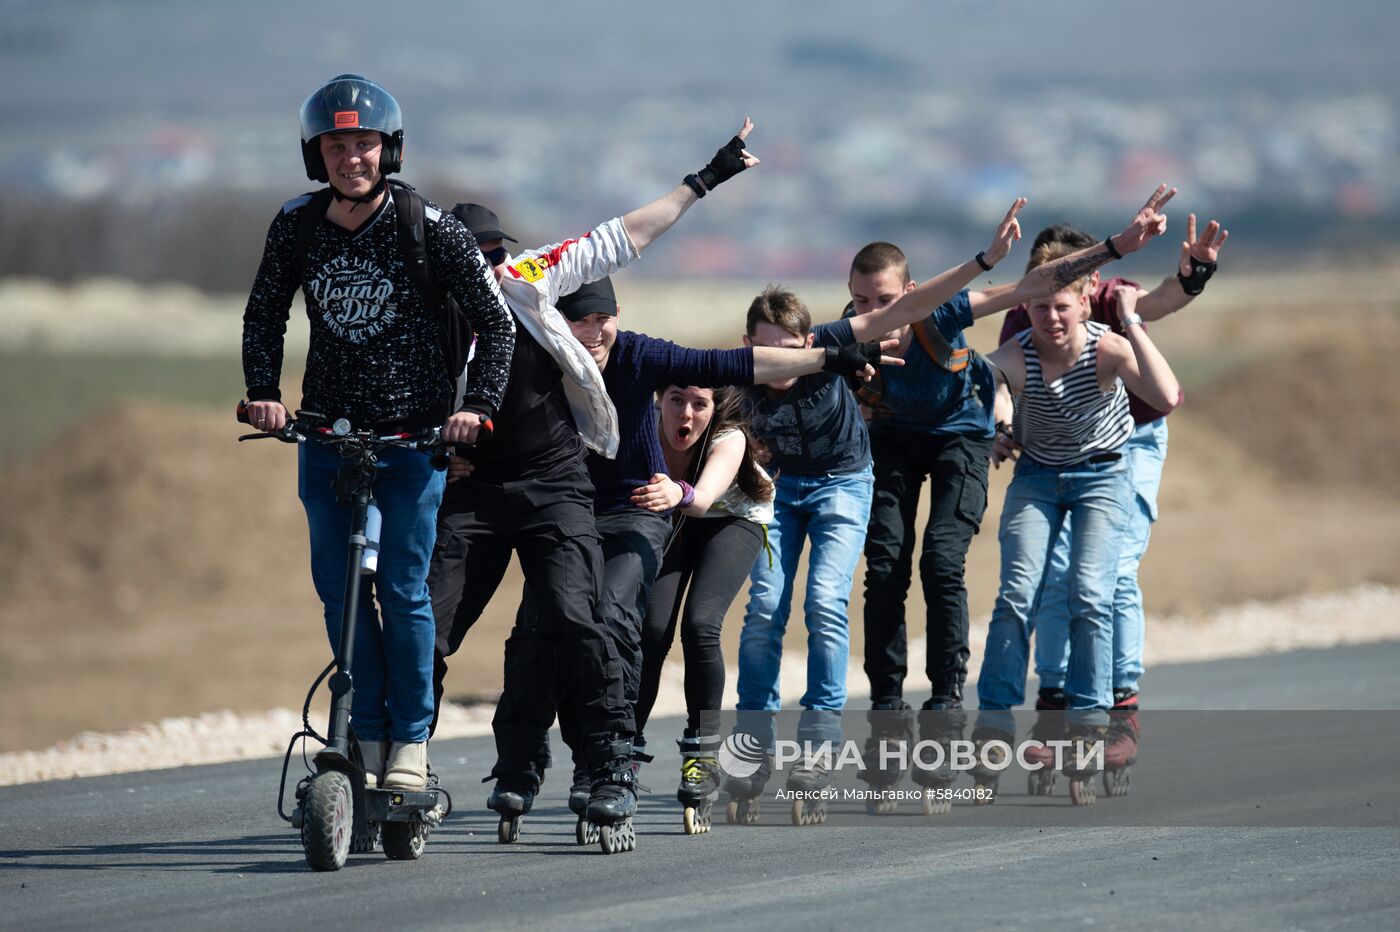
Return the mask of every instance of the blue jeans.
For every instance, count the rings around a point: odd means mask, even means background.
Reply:
[[[1052,548],[1067,517],[1072,517],[1070,536],[1071,570],[1066,575],[1070,616],[1069,631],[1072,647],[1065,687],[1069,710],[1092,713],[1078,718],[1086,724],[1107,724],[1111,700],[1112,618],[1119,545],[1126,522],[1130,488],[1127,463],[1122,459],[1100,464],[1084,463],[1058,468],[1044,466],[1022,454],[1006,494],[999,535],[1001,547],[1000,589],[991,619],[978,689],[981,710],[1007,711],[1023,704],[1033,623],[1032,608],[1045,577]],[[979,725],[1013,732],[1010,714],[979,717]]]
[[[800,702],[803,709],[797,740],[842,740],[839,716],[847,697],[846,677],[849,654],[849,623],[847,610],[856,567],[865,539],[873,492],[873,474],[869,465],[857,473],[811,477],[780,475],[776,483],[773,520],[768,531],[769,551],[760,553],[751,572],[750,595],[739,645],[738,710],[775,710],[780,709],[779,674],[784,634],[790,613],[797,567],[807,536],[812,542],[805,599],[805,619],[808,632],[807,689]],[[772,747],[771,718],[752,717],[770,723],[764,739]]]
[[[426,740],[433,715],[433,667],[435,628],[426,579],[435,538],[436,517],[445,486],[446,473],[433,469],[427,456],[413,451],[390,449],[379,454],[373,496],[382,514],[378,571],[373,577],[363,577],[353,660],[352,726],[361,740],[413,742]],[[309,442],[299,449],[299,494],[309,519],[312,580],[323,604],[328,637],[333,650],[339,645],[346,580],[348,539],[351,531],[352,505],[336,502],[335,481],[342,460],[337,453]]]
[[[1113,604],[1113,688],[1137,692],[1143,669],[1142,655],[1145,626],[1142,595],[1138,580],[1138,570],[1149,543],[1152,526],[1158,515],[1157,497],[1167,450],[1168,429],[1165,417],[1139,425],[1122,451],[1128,464],[1133,497],[1129,508],[1128,523],[1121,542]],[[1070,520],[1066,520],[1051,558],[1050,569],[1034,613],[1036,671],[1042,688],[1063,688],[1069,661],[1069,616],[1066,580],[1069,564]]]

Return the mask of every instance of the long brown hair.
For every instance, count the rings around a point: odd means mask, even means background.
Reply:
[[[773,499],[774,485],[762,470],[756,458],[757,444],[749,428],[750,413],[745,393],[739,388],[728,386],[713,389],[713,412],[704,436],[696,445],[697,452],[686,477],[692,484],[697,481],[708,457],[709,447],[713,438],[728,430],[740,430],[745,440],[745,449],[735,480],[742,492],[753,501],[764,502]],[[664,388],[662,394],[671,387],[684,388],[690,387],[678,384]]]

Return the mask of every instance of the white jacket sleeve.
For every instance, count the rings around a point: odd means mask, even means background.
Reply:
[[[586,283],[598,280],[625,266],[639,255],[620,217],[609,221],[578,238],[529,251],[514,259],[507,273],[534,282],[543,275],[548,306],[553,306],[561,296],[571,293]]]

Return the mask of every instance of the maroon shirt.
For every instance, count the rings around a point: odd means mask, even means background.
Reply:
[[[1107,325],[1120,336],[1123,332],[1118,316],[1118,307],[1114,291],[1119,285],[1139,287],[1135,281],[1119,278],[1103,279],[1090,299],[1091,311],[1091,320]],[[1007,311],[999,338],[1000,343],[1004,343],[1021,331],[1031,327],[1030,317],[1024,304]],[[1160,411],[1152,407],[1132,392],[1128,391],[1130,408],[1135,424],[1147,423],[1166,416],[1168,412]]]

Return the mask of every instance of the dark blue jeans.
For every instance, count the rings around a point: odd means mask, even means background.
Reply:
[[[432,670],[435,630],[427,583],[428,568],[435,538],[435,523],[447,473],[434,469],[423,453],[391,449],[380,453],[373,494],[382,516],[378,570],[374,576],[362,578],[353,664],[352,726],[361,740],[426,741],[433,712]],[[341,631],[352,505],[336,502],[335,481],[342,461],[337,453],[309,442],[299,447],[299,494],[306,511],[310,532],[311,570],[316,591],[323,603],[327,633],[333,650],[338,647]]]

